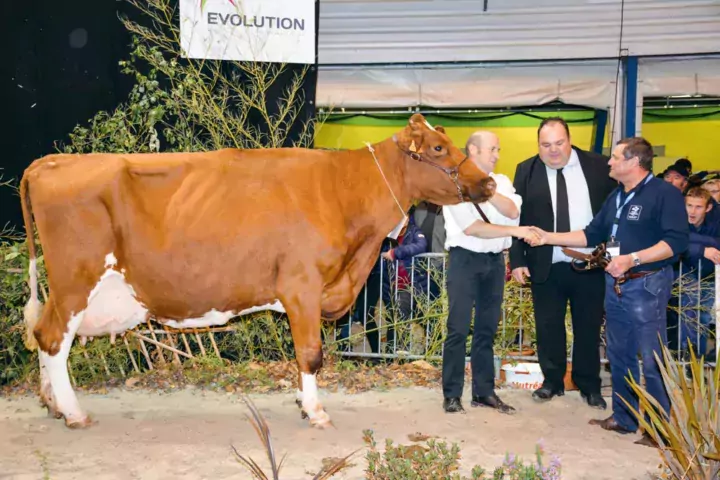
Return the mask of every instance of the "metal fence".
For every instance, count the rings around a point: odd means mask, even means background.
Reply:
[[[351,357],[424,359],[441,360],[448,306],[445,282],[447,258],[445,253],[425,253],[413,257],[409,285],[402,286],[397,272],[400,262],[390,262],[380,258],[379,281],[370,279],[361,292],[348,319],[341,320],[335,331],[335,340],[339,342],[341,355]],[[700,277],[700,265],[690,272],[683,272],[682,265],[678,268],[668,311],[668,344],[678,360],[687,360],[687,336],[696,354],[699,347],[711,354],[705,357],[714,360],[720,347],[717,337],[717,318],[720,311],[720,266],[716,265],[714,276]],[[506,284],[501,317],[494,345],[496,362],[508,356],[524,360],[537,361],[531,291],[528,286],[522,286],[508,277]],[[572,332],[569,307],[566,316],[566,329],[568,341],[568,362],[572,357]],[[421,290],[416,284],[416,277],[419,273],[434,279],[434,284],[428,280]],[[606,364],[604,324],[601,335],[601,361]],[[379,338],[376,349],[370,340],[375,331]],[[469,343],[472,335],[468,336],[466,361],[469,361]],[[714,351],[704,349],[714,344]],[[376,288],[381,290],[377,292],[368,291]],[[377,304],[367,305],[375,299]]]

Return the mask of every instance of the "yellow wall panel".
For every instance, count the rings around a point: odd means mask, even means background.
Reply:
[[[375,143],[390,137],[399,131],[402,127],[390,126],[363,126],[332,124],[326,123],[319,130],[317,134],[315,144],[317,148],[351,149],[364,147],[365,142]],[[516,165],[537,153],[537,127],[500,127],[487,129],[497,134],[500,140],[501,156],[495,172],[505,174],[512,180],[514,176]],[[573,144],[584,149],[588,149],[590,145],[593,131],[592,125],[571,125],[571,133]],[[446,132],[457,147],[463,148],[468,137],[475,131],[483,127],[445,127]]]
[[[674,158],[685,157],[693,163],[693,171],[712,170],[720,169],[720,120],[706,120],[704,121],[657,122],[650,122],[642,124],[642,135],[654,145],[666,145],[665,156]],[[663,165],[657,165],[654,171],[659,174],[662,170]]]

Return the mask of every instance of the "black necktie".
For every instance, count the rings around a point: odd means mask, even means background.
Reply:
[[[557,205],[556,232],[569,232],[570,230],[569,206],[567,188],[565,178],[562,172],[563,168],[557,169]]]

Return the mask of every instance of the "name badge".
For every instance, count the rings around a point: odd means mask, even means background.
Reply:
[[[620,242],[614,241],[608,241],[606,245],[606,250],[612,258],[620,256]]]

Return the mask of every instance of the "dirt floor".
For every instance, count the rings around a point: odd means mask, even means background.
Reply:
[[[467,415],[445,415],[441,408],[441,392],[437,389],[415,387],[353,394],[321,392],[321,397],[337,428],[324,431],[312,429],[301,419],[292,394],[251,395],[253,400],[269,423],[277,453],[289,453],[281,474],[282,479],[308,479],[321,468],[322,458],[343,456],[363,446],[362,430],[372,429],[379,444],[384,445],[385,437],[409,445],[408,434],[419,432],[461,444],[462,473],[468,473],[472,465],[479,464],[489,470],[502,463],[506,451],[531,461],[537,441],[542,440],[549,458],[555,453],[561,460],[564,479],[648,480],[656,471],[660,460],[656,450],[632,444],[639,437],[613,434],[587,424],[589,419],[603,416],[608,413],[588,408],[575,391],[542,406],[533,402],[528,391],[499,389],[499,394],[519,411],[512,417],[483,408],[471,408],[467,402]],[[223,394],[188,388],[168,394],[118,389],[103,395],[79,394],[81,403],[99,423],[85,431],[69,431],[60,421],[47,418],[34,397],[0,399],[0,478],[21,479],[166,479],[189,478],[197,479],[252,478],[234,458],[231,447],[253,458],[264,468],[268,465],[264,451],[245,414],[249,412],[236,393]],[[363,478],[365,450],[361,450],[354,459],[354,467],[332,478]]]

